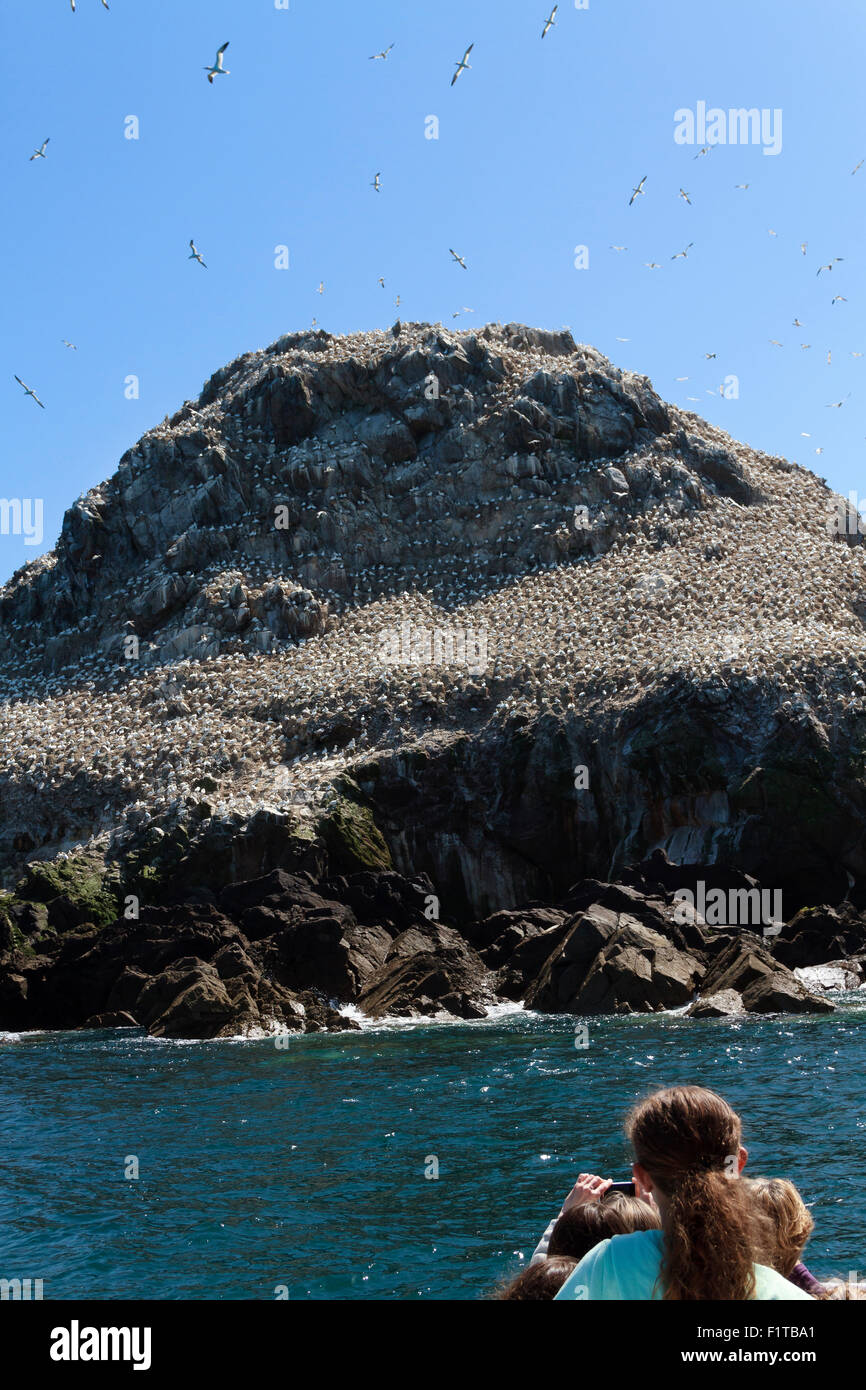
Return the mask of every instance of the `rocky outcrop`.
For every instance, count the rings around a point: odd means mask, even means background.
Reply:
[[[711,928],[699,920],[677,921],[677,867],[657,861],[630,872],[626,884],[583,879],[557,904],[534,903],[466,924],[439,922],[429,880],[410,880],[391,870],[366,870],[325,878],[277,867],[254,879],[227,883],[216,893],[201,883],[190,888],[188,860],[181,856],[174,900],[171,875],[163,883],[165,904],[143,908],[137,918],[118,917],[106,925],[48,916],[53,905],[16,899],[0,961],[0,1029],[140,1027],[161,1038],[209,1038],[358,1027],[358,1017],[483,1019],[497,1002],[523,1001],[529,1010],[580,1017],[682,1010],[699,1019],[766,1013],[821,1013],[834,1009],[829,993],[859,989],[866,973],[866,954],[791,971],[775,952],[800,937],[762,939],[748,930]],[[835,914],[809,916],[809,954],[820,955],[815,923],[826,921],[824,956],[831,956],[839,941]],[[102,882],[91,861],[85,866],[93,904],[122,891],[116,865]],[[21,893],[56,881],[40,868],[19,885]],[[70,867],[61,881],[77,895]],[[847,931],[857,925],[849,911]]]

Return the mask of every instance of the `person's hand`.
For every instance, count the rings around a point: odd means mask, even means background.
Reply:
[[[593,1201],[599,1200],[612,1184],[612,1179],[604,1179],[596,1175],[586,1173],[582,1173],[563,1204],[563,1211]]]

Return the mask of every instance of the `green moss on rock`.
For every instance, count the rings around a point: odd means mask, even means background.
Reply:
[[[91,858],[72,857],[66,860],[52,861],[33,861],[27,865],[23,877],[16,886],[13,901],[18,903],[47,904],[58,898],[67,898],[74,906],[83,919],[102,927],[115,920],[120,910],[119,884],[101,863]]]
[[[388,846],[377,826],[371,809],[361,801],[359,788],[349,777],[342,777],[335,786],[335,796],[326,815],[319,819],[318,831],[325,843],[334,867],[345,872],[354,872],[366,870],[391,870],[393,866]]]

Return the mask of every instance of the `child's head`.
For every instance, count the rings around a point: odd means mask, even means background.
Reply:
[[[599,1200],[571,1207],[559,1218],[551,1235],[548,1247],[548,1256],[566,1256],[579,1261],[596,1245],[612,1236],[660,1228],[659,1212],[647,1202],[618,1192],[608,1192]]]
[[[497,1300],[520,1301],[553,1301],[556,1295],[577,1266],[577,1260],[563,1257],[549,1257],[531,1264],[506,1286],[493,1296]]]
[[[767,1253],[768,1262],[784,1277],[788,1277],[798,1262],[814,1227],[814,1222],[797,1189],[791,1182],[783,1179],[743,1179],[752,1198],[772,1223],[773,1245]]]

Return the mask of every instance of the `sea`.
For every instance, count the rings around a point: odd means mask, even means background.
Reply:
[[[797,1184],[816,1222],[805,1260],[818,1277],[866,1275],[866,995],[838,995],[835,1014],[693,1021],[680,1012],[624,1018],[551,1018],[506,1008],[479,1022],[392,1020],[347,1033],[183,1043],[152,1039],[137,1030],[0,1035],[0,1279],[41,1279],[44,1299],[378,1299],[486,1299],[524,1264],[580,1170],[628,1179],[631,1161],[621,1125],[630,1103],[660,1084],[697,1083],[719,1090],[743,1116],[750,1174],[787,1177]]]

